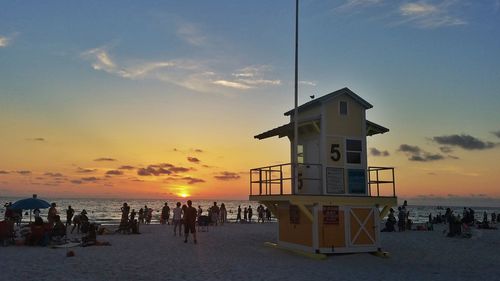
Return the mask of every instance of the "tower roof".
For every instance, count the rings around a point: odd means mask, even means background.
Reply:
[[[330,99],[344,94],[349,96],[361,105],[366,109],[369,109],[373,107],[371,104],[353,92],[352,92],[349,88],[345,87],[343,88],[328,94],[321,97],[308,102],[298,107],[299,112],[306,109],[313,107],[318,106]],[[294,111],[294,109],[292,109],[284,113],[285,116],[293,115]]]

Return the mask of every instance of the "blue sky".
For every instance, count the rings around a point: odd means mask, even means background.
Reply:
[[[293,79],[294,1],[87,1],[83,2],[51,1],[0,2],[0,116],[4,122],[5,139],[0,144],[14,149],[4,153],[0,170],[29,169],[34,171],[48,165],[45,158],[57,155],[61,157],[59,169],[83,161],[83,156],[67,157],[68,151],[92,152],[97,145],[101,154],[135,155],[133,161],[146,161],[148,147],[160,145],[171,149],[178,146],[195,147],[201,131],[208,147],[214,151],[213,160],[225,157],[223,170],[236,165],[240,171],[274,162],[288,162],[287,140],[255,141],[253,135],[286,122],[282,114],[293,106]],[[499,156],[498,148],[500,124],[500,0],[475,1],[457,0],[422,1],[357,0],[336,1],[302,0],[300,4],[299,71],[301,103],[307,101],[311,94],[319,96],[346,86],[373,104],[375,108],[368,112],[368,118],[391,129],[389,134],[370,139],[370,146],[388,152],[390,157],[374,157],[374,162],[397,166],[409,175],[422,173],[428,177],[427,182],[436,182],[430,171],[446,165],[437,195],[447,194],[442,189],[454,187],[453,174],[459,178],[470,171],[482,178],[491,178],[481,183],[489,188],[477,191],[471,178],[461,195],[480,193],[499,198],[493,163],[489,156]],[[16,156],[26,150],[19,141],[39,137],[54,140],[52,149],[19,160]],[[420,155],[443,154],[441,159],[415,162],[401,147],[402,143],[418,147]],[[434,137],[458,135],[448,144],[455,153],[450,156],[443,152]],[[409,176],[401,184],[402,194],[416,195]],[[244,151],[240,157],[224,155],[225,144],[230,137],[231,151]],[[115,144],[124,139],[138,144],[137,150]],[[483,144],[479,149],[462,146],[469,138]],[[7,191],[16,179],[4,180],[3,188]],[[266,156],[260,158],[247,151],[262,151]],[[433,194],[433,190],[424,190],[423,195]],[[246,191],[243,179],[239,188]]]

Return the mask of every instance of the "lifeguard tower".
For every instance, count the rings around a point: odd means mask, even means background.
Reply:
[[[346,87],[298,106],[296,118],[293,110],[286,112],[285,116],[290,116],[290,123],[256,135],[255,138],[260,140],[275,136],[288,137],[291,143],[291,159],[294,159],[293,139],[294,135],[294,122],[298,122],[298,131],[297,164],[290,163],[250,169],[250,200],[259,202],[270,208],[279,221],[278,246],[313,253],[375,252],[380,250],[380,219],[384,217],[392,206],[398,205],[395,190],[394,167],[368,167],[366,137],[389,132],[387,128],[366,120],[366,110],[373,106]],[[293,175],[297,175],[296,181]]]

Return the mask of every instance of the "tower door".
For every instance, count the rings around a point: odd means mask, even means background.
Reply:
[[[300,166],[299,175],[299,187],[300,185],[299,193],[304,194],[309,194],[316,195],[322,193],[322,182],[321,171],[320,158],[319,143],[319,139],[315,138],[313,139],[303,140],[303,154],[304,160],[303,165]]]

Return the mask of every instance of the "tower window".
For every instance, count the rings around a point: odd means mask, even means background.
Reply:
[[[346,115],[348,114],[348,110],[347,103],[346,101],[340,101],[339,105],[340,115]]]

